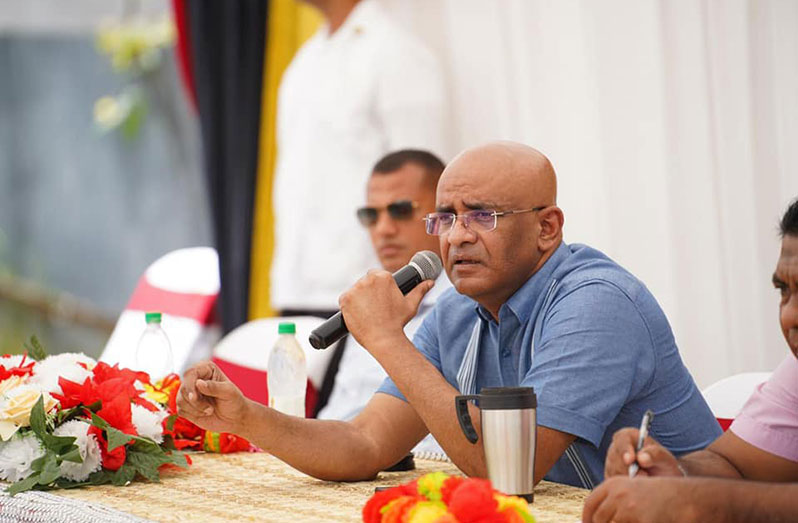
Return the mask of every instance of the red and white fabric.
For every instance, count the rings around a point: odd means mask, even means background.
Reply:
[[[195,247],[171,251],[154,262],[139,280],[130,300],[120,317],[100,359],[110,364],[118,363],[124,367],[135,368],[135,352],[139,338],[146,326],[144,316],[147,311],[162,311],[162,327],[170,341],[174,362],[174,370],[180,373],[197,361],[210,358],[213,346],[222,335],[215,317],[215,306],[220,286],[218,255],[214,249],[209,247]]]
[[[724,431],[728,429],[758,385],[768,380],[771,374],[770,372],[748,372],[730,376],[719,381],[704,389],[702,393],[710,408]]]
[[[238,327],[226,335],[214,349],[212,359],[229,378],[241,389],[246,397],[264,404],[268,404],[267,375],[267,364],[270,352],[278,337],[278,326],[280,322],[289,321],[296,324],[296,338],[306,355],[308,374],[308,385],[306,397],[306,414],[309,418],[314,411],[315,404],[333,351],[313,349],[308,340],[310,332],[325,320],[309,316],[295,316],[297,317],[265,318],[252,321]]]

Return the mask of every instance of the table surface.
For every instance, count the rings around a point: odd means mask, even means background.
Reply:
[[[382,473],[373,481],[342,483],[317,480],[297,471],[267,453],[237,453],[233,454],[192,454],[193,465],[186,470],[164,472],[160,483],[137,481],[126,487],[103,486],[50,492],[57,495],[102,505],[144,518],[165,522],[188,521],[286,521],[290,519],[303,522],[360,521],[362,507],[373,493],[376,486],[393,486],[412,480],[426,473],[439,470],[451,474],[461,474],[452,464],[436,461],[416,460],[416,471]],[[589,491],[544,481],[536,487],[532,512],[538,522],[574,522],[580,520],[583,502]]]

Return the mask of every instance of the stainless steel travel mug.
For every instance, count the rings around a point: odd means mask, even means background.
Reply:
[[[520,496],[532,502],[533,498],[535,453],[536,445],[536,396],[532,387],[508,387],[504,388],[483,388],[480,394],[456,396],[456,409],[461,428],[469,441],[475,444],[479,439],[468,412],[467,404],[468,400],[475,400],[480,410],[483,445],[489,478],[494,488],[508,494]]]

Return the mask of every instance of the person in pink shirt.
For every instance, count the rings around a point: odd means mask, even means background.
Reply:
[[[780,257],[773,275],[773,283],[780,295],[780,324],[791,353],[777,368],[768,381],[757,388],[728,430],[705,449],[677,458],[653,439],[647,437],[640,451],[636,452],[638,429],[629,428],[616,431],[605,462],[605,480],[586,500],[583,511],[583,522],[599,523],[692,521],[711,522],[739,521],[744,522],[798,521],[798,198],[789,207],[779,224],[782,240]],[[636,477],[628,478],[629,465],[636,461],[640,469]]]

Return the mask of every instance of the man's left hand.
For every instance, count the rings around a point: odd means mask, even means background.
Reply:
[[[372,270],[339,298],[339,304],[348,330],[362,346],[371,352],[380,345],[380,341],[404,335],[403,330],[405,324],[414,317],[424,296],[435,285],[433,280],[423,281],[404,297],[390,273],[382,270]]]
[[[688,501],[690,485],[683,478],[645,478],[614,477],[608,479],[593,491],[584,503],[582,519],[583,523],[603,523],[607,522],[622,523],[632,522],[649,523],[665,523],[687,521],[696,521],[691,511],[695,508]]]

